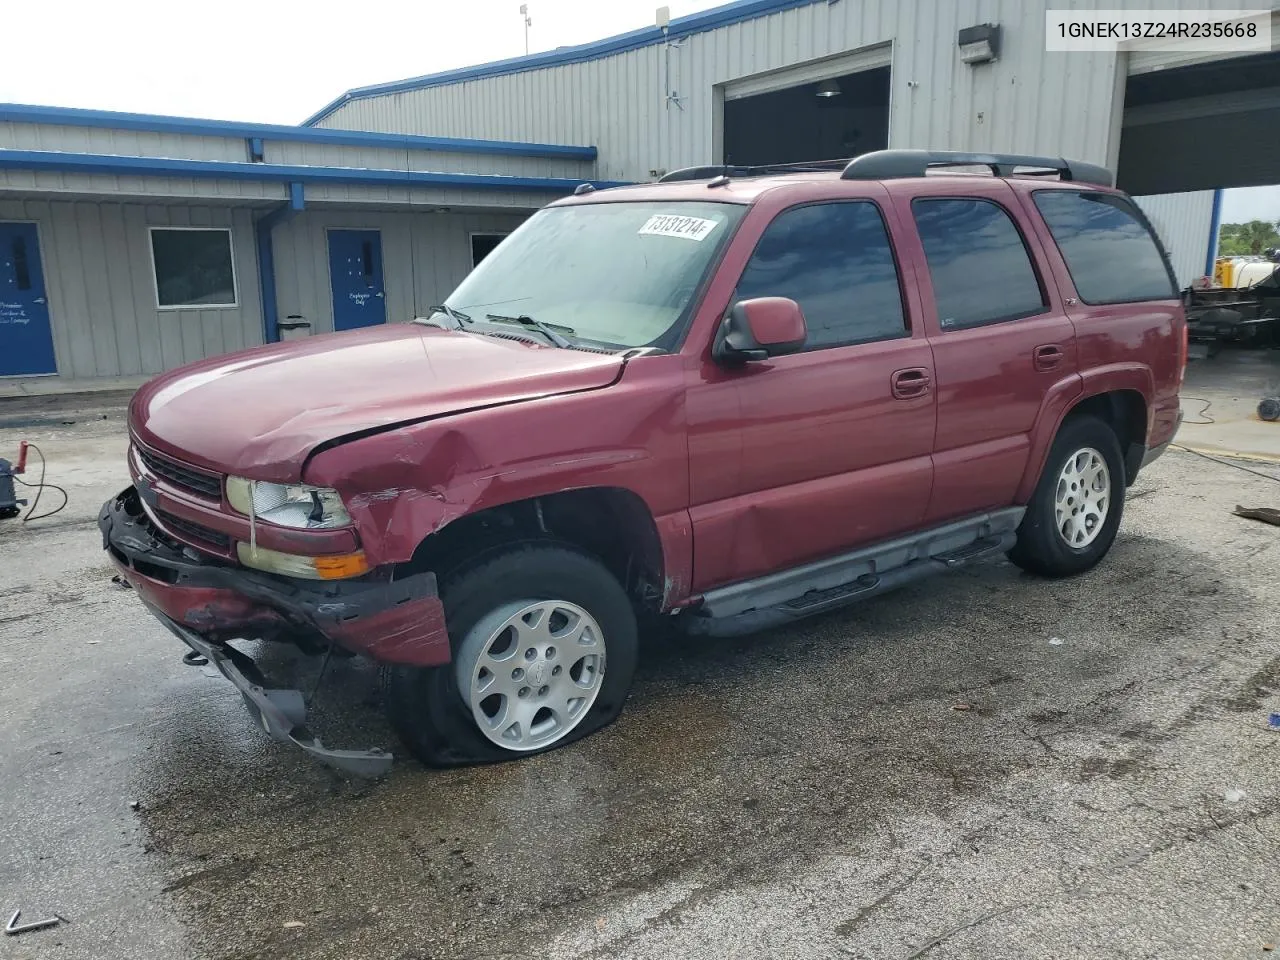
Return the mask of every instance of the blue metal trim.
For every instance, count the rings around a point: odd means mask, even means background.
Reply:
[[[300,126],[261,124],[55,107],[0,103],[0,121],[94,127],[164,133],[251,138],[282,141],[312,142],[380,148],[459,152],[591,161],[597,157],[596,147],[404,135]]]
[[[559,178],[335,167],[317,167],[260,163],[141,157],[0,149],[0,169],[47,170],[118,175],[167,176],[310,183],[379,184],[410,186],[440,186],[485,189],[548,191],[569,194],[582,182],[583,178]],[[591,180],[597,188],[624,186],[626,182]]]
[[[1212,278],[1214,274],[1215,263],[1219,246],[1219,237],[1221,225],[1223,194],[1224,190],[1220,188],[1215,190],[1214,195],[1205,271],[1205,276]]]
[[[264,229],[261,221],[255,229],[261,304],[263,324],[264,343],[273,343],[279,339],[277,295],[274,272],[274,256],[273,243],[270,228]]]
[[[255,237],[257,250],[261,304],[263,321],[264,343],[278,342],[279,336],[277,292],[275,283],[274,254],[272,231],[276,225],[290,220],[305,208],[304,185],[296,182],[289,184],[289,202],[274,209],[259,219],[255,225]]]
[[[822,0],[736,0],[725,5],[672,20],[666,33],[654,26],[575,46],[557,48],[551,51],[397,81],[355,88],[346,92],[303,121],[302,126],[312,126],[349,101],[388,94],[587,61],[621,53],[815,3]]]

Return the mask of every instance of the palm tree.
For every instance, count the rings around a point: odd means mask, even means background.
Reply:
[[[1222,224],[1220,236],[1220,253],[1224,255],[1259,255],[1268,249],[1280,247],[1280,234],[1275,223],[1257,220],[1242,224]]]

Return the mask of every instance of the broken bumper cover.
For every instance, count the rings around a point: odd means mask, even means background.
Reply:
[[[353,775],[373,778],[388,773],[394,756],[382,750],[330,750],[306,726],[306,703],[300,690],[270,687],[252,659],[226,642],[235,638],[291,639],[313,643],[332,643],[385,662],[430,665],[448,662],[451,655],[434,573],[422,573],[394,581],[368,580],[311,583],[263,574],[207,557],[167,536],[146,514],[134,487],[105,503],[98,518],[105,550],[150,612],[189,648],[204,657],[235,686],[260,726],[276,741],[292,743],[326,765]]]
[[[376,747],[367,751],[328,749],[305,725],[307,711],[304,696],[299,690],[268,687],[250,657],[229,646],[208,642],[146,603],[157,618],[194,651],[203,656],[237,688],[249,710],[266,733],[279,742],[294,744],[321,762],[341,771],[360,777],[381,777],[390,771],[394,756]]]
[[[167,537],[149,518],[132,486],[104,505],[98,518],[104,546],[123,575],[152,611],[207,642],[217,643],[234,638],[292,639],[322,645],[330,643],[381,662],[427,667],[450,662],[451,656],[443,609],[432,572],[417,573],[394,581],[373,579],[326,581],[295,580],[254,571],[206,556]]]

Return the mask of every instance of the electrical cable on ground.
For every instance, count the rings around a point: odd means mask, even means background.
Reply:
[[[1203,408],[1194,415],[1200,419],[1190,420],[1184,419],[1183,423],[1199,425],[1204,425],[1215,424],[1216,420],[1212,417],[1208,415],[1208,410],[1212,405],[1212,401],[1197,397],[1183,396],[1180,399],[1184,401],[1195,401],[1203,404]]]
[[[1230,467],[1276,482],[1280,482],[1280,477],[1270,474],[1233,462],[1206,454],[1175,443],[1170,443],[1171,448],[1190,453],[1212,462]]]
[[[28,448],[33,450],[40,456],[41,464],[40,478],[36,483],[30,484],[15,475],[12,479],[23,486],[37,491],[32,503],[22,521],[24,523],[49,517],[59,512],[66,507],[69,501],[69,497],[65,489],[55,484],[45,482],[45,478],[47,463],[42,451],[33,443],[28,442]],[[63,502],[53,510],[38,515],[34,514],[41,495],[45,487],[58,491],[63,497]]]

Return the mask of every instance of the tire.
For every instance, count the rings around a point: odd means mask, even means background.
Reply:
[[[1122,517],[1125,493],[1125,471],[1119,441],[1111,427],[1091,415],[1066,419],[1053,443],[1040,478],[1018,530],[1016,545],[1007,553],[1010,560],[1023,569],[1042,576],[1055,578],[1076,575],[1092,568],[1107,554],[1114,540]],[[1098,458],[1105,465],[1107,489],[1104,516],[1090,528],[1084,522],[1096,516],[1100,502],[1099,491],[1082,480],[1092,470],[1095,477]],[[1060,480],[1064,509],[1080,513],[1065,513],[1064,525],[1059,525]],[[1078,489],[1070,487],[1069,477],[1080,477]],[[1071,475],[1063,477],[1070,463]]]
[[[613,575],[598,560],[567,544],[535,543],[504,548],[450,574],[440,589],[455,662],[437,667],[385,666],[382,675],[385,706],[390,724],[414,756],[430,767],[451,767],[514,760],[568,745],[608,725],[619,715],[631,685],[637,657],[637,620],[628,596]],[[523,663],[524,649],[505,650],[501,675],[476,680],[477,671],[497,664],[489,654],[499,643],[499,633],[520,640],[544,635],[526,631],[521,612],[538,607],[526,616],[531,623],[543,616],[553,629],[533,660]],[[472,684],[499,682],[508,692],[470,700]],[[500,731],[502,720],[533,706],[539,707],[534,715]],[[555,629],[568,623],[563,646],[555,650]],[[528,682],[509,690],[506,677],[519,676]],[[577,669],[572,681],[584,689],[566,687],[565,680]],[[488,716],[497,696],[504,706]],[[558,726],[547,731],[548,713]],[[600,646],[578,647],[598,638]],[[581,611],[584,620],[571,620]]]

